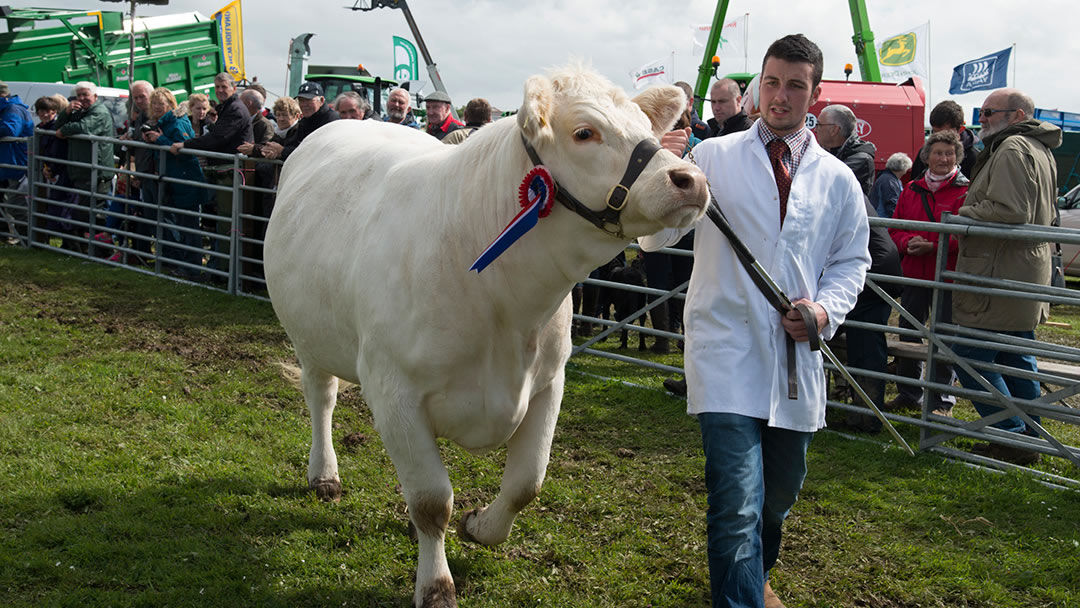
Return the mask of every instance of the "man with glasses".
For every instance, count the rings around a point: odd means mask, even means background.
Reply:
[[[1059,127],[1033,119],[1034,101],[1017,89],[1000,89],[988,95],[980,111],[984,147],[972,170],[971,183],[959,215],[977,220],[997,223],[1049,225],[1056,216],[1056,164],[1050,150],[1061,145],[1062,133]],[[972,235],[959,235],[959,253],[956,272],[1048,285],[1051,274],[1050,245],[1046,243]],[[958,291],[953,294],[953,320],[956,325],[1033,340],[1035,327],[1048,318],[1048,304],[1044,302]],[[994,363],[1031,372],[1038,370],[1035,357],[984,347],[956,344],[951,347],[961,358]],[[980,370],[981,374],[1005,396],[1020,399],[1038,399],[1041,394],[1039,381]],[[1038,452],[996,444],[981,444],[972,449],[975,453],[1019,464],[1032,464],[1040,459]],[[1038,436],[1038,431],[1017,415],[991,424],[1001,430]],[[978,382],[958,366],[956,370],[964,388],[982,390]],[[972,403],[983,418],[1000,412],[1001,408],[978,402]]]
[[[876,148],[874,144],[863,140],[859,137],[856,129],[857,119],[852,110],[845,105],[833,104],[821,110],[814,131],[820,145],[842,161],[853,171],[864,193],[868,196],[872,188],[875,176],[875,168],[874,163]]]

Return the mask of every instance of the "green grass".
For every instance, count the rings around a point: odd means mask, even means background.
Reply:
[[[274,363],[290,356],[288,343],[269,305],[41,252],[0,247],[0,604],[7,606],[409,606],[416,555],[393,470],[359,394],[347,391],[338,402],[334,431],[345,492],[340,504],[321,504],[306,490],[305,473],[310,430],[301,397],[279,377]],[[989,473],[923,453],[913,458],[896,449],[823,431],[812,442],[806,487],[789,520],[773,585],[790,607],[1080,607],[1080,493],[1050,489],[1026,476]],[[521,515],[508,542],[492,549],[465,544],[450,531],[446,548],[461,607],[707,607],[701,438],[681,399],[582,374],[591,372],[657,388],[662,376],[593,357],[573,360],[543,493]],[[492,500],[498,488],[504,451],[477,459],[447,443],[443,450],[455,489],[456,512]],[[677,365],[678,354],[654,357]]]

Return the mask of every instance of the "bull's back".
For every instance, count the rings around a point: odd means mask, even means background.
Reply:
[[[403,219],[393,200],[429,154],[441,154],[447,147],[426,134],[400,125],[344,120],[329,124],[310,135],[287,160],[282,173],[275,206],[267,229],[264,258],[267,286],[276,312],[301,356],[324,357],[319,366],[352,381],[358,346],[365,331],[359,320],[377,318],[376,311],[389,305],[391,287],[385,283],[386,270],[394,265],[395,248],[402,244],[391,236],[400,232]]]

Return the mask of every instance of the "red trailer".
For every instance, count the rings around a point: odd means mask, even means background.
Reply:
[[[858,120],[857,132],[862,139],[872,142],[876,147],[875,167],[877,171],[882,171],[889,156],[897,152],[904,152],[913,159],[923,145],[926,95],[922,85],[918,79],[912,79],[901,84],[852,81],[822,80],[821,85],[822,91],[817,103],[811,107],[807,119],[808,126],[813,127],[818,113],[827,105],[841,104],[851,108]]]

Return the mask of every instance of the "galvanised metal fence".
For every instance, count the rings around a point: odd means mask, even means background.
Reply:
[[[203,159],[215,172],[207,183],[182,180],[165,175],[165,148],[140,142],[85,136],[71,138],[107,142],[126,149],[151,148],[159,151],[157,175],[114,167],[115,159],[98,159],[95,152],[90,164],[36,155],[38,133],[30,142],[28,178],[19,186],[2,187],[4,220],[0,225],[0,237],[24,246],[51,249],[106,264],[126,265],[135,271],[194,281],[235,294],[266,298],[261,269],[261,247],[274,189],[252,184],[259,163],[272,175],[282,163],[236,155],[183,150]],[[1080,468],[1080,448],[1065,443],[1032,416],[1070,426],[1080,426],[1080,410],[1067,400],[1080,393],[1080,348],[1041,340],[1028,340],[942,322],[932,313],[924,326],[881,288],[888,283],[931,288],[935,310],[942,306],[945,292],[962,291],[1080,306],[1077,290],[969,275],[946,270],[947,248],[938,248],[936,277],[931,281],[869,273],[866,285],[888,301],[897,316],[906,317],[914,329],[849,320],[844,326],[927,341],[919,343],[888,341],[894,357],[918,357],[930,371],[938,361],[948,363],[981,380],[980,369],[1039,381],[1045,389],[1038,399],[1028,400],[1006,397],[984,379],[981,392],[933,380],[929,373],[918,379],[860,368],[848,368],[856,376],[923,389],[919,417],[887,412],[889,421],[919,428],[919,449],[986,466],[1032,472],[1051,482],[1080,488],[1080,477],[1036,471],[962,450],[947,444],[956,437],[970,438],[1059,457]],[[685,299],[686,282],[667,291],[590,278],[584,283],[597,288],[629,291],[649,296],[649,302],[623,319],[608,320],[585,314],[575,314],[574,321],[600,326],[601,332],[574,346],[573,355],[588,354],[673,374],[682,374],[682,368],[593,347],[623,329],[678,341],[683,334],[631,324],[665,301]],[[1080,230],[1044,226],[990,224],[947,215],[941,223],[872,218],[871,225],[960,235],[965,234],[1035,242],[1080,243]],[[957,344],[975,345],[1002,351],[1038,356],[1039,368],[1036,373],[958,357],[951,348]],[[208,196],[229,193],[231,213],[218,215],[208,205],[195,210],[169,206],[167,184],[181,184],[205,190]],[[92,185],[105,173],[117,174],[107,191],[50,184],[41,173],[43,163],[90,169]],[[935,395],[977,400],[1002,407],[997,415],[967,420],[934,414]],[[115,184],[133,177],[156,188],[153,202],[116,197]],[[1015,415],[1037,432],[1037,437],[999,430],[990,424]],[[833,410],[870,415],[867,407],[830,398],[827,405]],[[185,228],[176,219],[182,215],[205,223],[220,223],[225,229]],[[182,232],[197,236],[200,246],[185,245],[175,237]],[[665,248],[657,253],[692,257],[692,251]],[[174,252],[194,253],[198,263],[186,262]],[[86,213],[79,219],[63,210]],[[96,238],[103,232],[111,242]]]
[[[0,142],[28,141],[29,165],[22,168],[26,178],[2,188],[4,221],[0,227],[0,236],[13,244],[63,251],[69,255],[113,265],[124,265],[134,270],[202,284],[234,294],[266,298],[261,259],[262,240],[275,192],[271,183],[282,161],[184,149],[179,153],[198,157],[208,180],[202,182],[171,177],[165,168],[169,148],[136,141],[85,135],[71,136],[69,141],[106,142],[121,151],[122,165],[117,169],[115,158],[98,159],[98,146],[92,144],[90,163],[48,157],[37,153],[41,136],[56,132],[39,130],[32,139],[5,138]],[[192,208],[170,205],[169,185],[187,186],[206,193],[206,203]],[[138,148],[157,150],[156,174],[134,170],[126,159]],[[42,169],[47,164],[54,170],[77,168],[89,171],[89,179],[79,183],[50,181]],[[128,197],[133,179],[141,182],[140,198]],[[257,184],[256,175],[267,175],[269,188]],[[228,203],[215,208],[214,199]],[[17,168],[0,163],[0,168]]]

